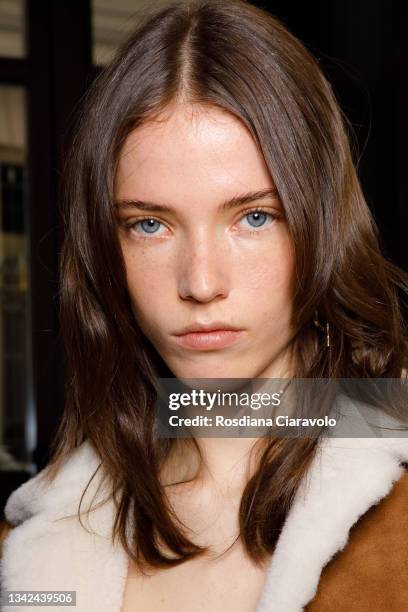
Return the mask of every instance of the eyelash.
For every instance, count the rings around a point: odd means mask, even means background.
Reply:
[[[266,215],[273,220],[277,220],[279,217],[278,213],[273,213],[270,211],[260,207],[256,207],[245,211],[240,219],[241,220],[246,217],[253,213],[262,213]],[[144,221],[149,220],[154,220],[163,225],[163,222],[153,216],[146,216],[130,223],[125,223],[123,224],[126,230],[129,232],[138,224]],[[247,230],[251,235],[258,234],[266,229],[261,226],[259,227],[261,228],[252,230]],[[151,239],[148,234],[143,235],[141,234],[137,234],[138,239],[145,240],[149,240]],[[154,232],[150,235],[154,236]]]

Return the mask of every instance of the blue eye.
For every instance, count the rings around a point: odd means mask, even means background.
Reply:
[[[160,222],[153,218],[146,218],[133,224],[133,227],[137,228],[138,227],[142,228],[143,231],[138,233],[142,233],[155,234],[162,224]]]
[[[261,210],[255,210],[249,212],[244,215],[243,219],[246,219],[251,227],[258,228],[264,226],[268,219],[273,220],[273,215],[269,213],[265,212]]]
[[[247,218],[251,225],[255,226],[253,227],[258,227],[263,225],[266,219],[266,214],[262,212],[252,212],[247,215]],[[254,223],[250,222],[250,221],[251,216],[254,222]]]

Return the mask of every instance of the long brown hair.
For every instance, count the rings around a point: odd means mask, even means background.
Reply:
[[[174,566],[206,551],[192,542],[171,511],[159,475],[175,441],[155,438],[153,410],[156,378],[165,373],[165,365],[137,325],[127,288],[125,266],[117,234],[113,188],[118,155],[129,132],[179,103],[215,105],[230,112],[244,122],[259,145],[278,190],[295,252],[294,327],[295,378],[399,377],[407,364],[407,341],[400,294],[408,293],[408,277],[381,254],[378,232],[362,194],[351,155],[347,127],[329,85],[311,54],[274,17],[242,0],[203,0],[186,5],[174,4],[148,16],[94,83],[85,102],[65,173],[63,212],[66,232],[61,259],[61,322],[66,352],[67,380],[65,412],[58,435],[50,474],[54,473],[73,449],[88,439],[99,455],[118,508],[112,536],[119,537],[128,554],[137,562],[153,566]],[[270,439],[244,491],[239,514],[241,538],[249,556],[258,563],[271,553],[295,494],[315,454],[317,439]],[[330,347],[326,349],[321,331],[312,321],[316,310],[322,322],[331,324]],[[134,527],[131,536],[125,534],[130,521]],[[160,542],[172,553],[165,555]]]

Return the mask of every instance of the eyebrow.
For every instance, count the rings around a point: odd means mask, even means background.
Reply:
[[[238,195],[223,202],[219,207],[219,211],[225,211],[268,197],[278,198],[278,193],[276,187],[253,191]],[[115,207],[119,209],[127,208],[159,212],[165,212],[170,213],[175,212],[175,209],[165,204],[162,204],[134,199],[129,200],[120,200],[115,202]]]

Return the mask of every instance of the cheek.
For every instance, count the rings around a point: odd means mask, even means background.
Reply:
[[[247,295],[248,300],[258,306],[267,303],[271,306],[278,308],[287,305],[290,300],[292,292],[293,268],[293,257],[289,245],[284,240],[281,245],[276,245],[272,250],[269,245],[263,245],[263,248],[256,253],[251,254],[247,253],[247,257],[240,262],[239,270],[240,282],[239,284]]]
[[[171,287],[171,276],[164,261],[156,261],[156,258],[142,254],[136,259],[132,257],[125,257],[127,282],[129,292],[135,313],[139,322],[144,330],[150,327],[150,324],[161,317],[166,316],[166,312],[163,306],[170,297]]]
[[[161,254],[156,252],[152,249],[142,249],[137,253],[132,252],[131,247],[128,251],[124,250],[124,255],[126,270],[127,284],[132,295],[138,300],[144,300],[148,301],[161,291],[163,296],[163,285],[168,277],[168,259]]]

